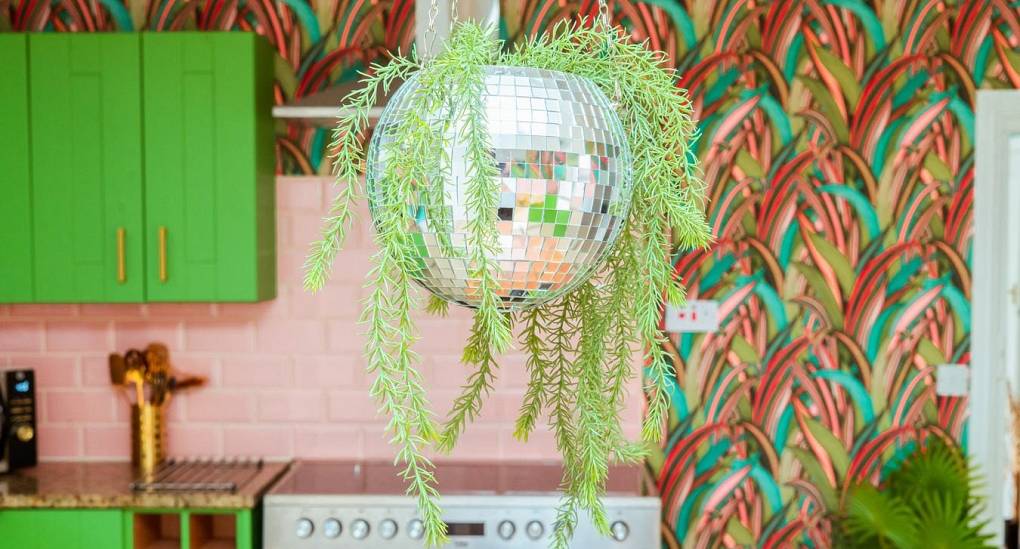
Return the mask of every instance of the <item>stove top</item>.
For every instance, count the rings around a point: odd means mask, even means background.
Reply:
[[[373,462],[298,461],[263,499],[264,533],[263,537],[265,549],[333,549],[423,549],[422,528],[414,499],[406,495],[405,486],[393,464]],[[460,549],[536,549],[548,547],[560,495],[558,491],[562,470],[559,463],[437,463],[436,468],[445,520],[451,535],[451,546]],[[659,545],[660,498],[642,493],[643,472],[639,467],[613,467],[610,472],[607,496],[603,499],[612,529],[610,538],[597,533],[583,512],[571,546],[580,549],[648,549]]]
[[[369,462],[317,461],[299,461],[292,466],[290,471],[269,493],[281,495],[405,495],[406,487],[398,474],[400,469],[388,463]],[[559,463],[535,463],[531,462],[511,463],[439,463],[436,467],[436,475],[444,495],[504,495],[547,494],[557,492],[563,470]],[[634,467],[613,467],[606,487],[610,495],[640,495],[642,478],[641,469]]]

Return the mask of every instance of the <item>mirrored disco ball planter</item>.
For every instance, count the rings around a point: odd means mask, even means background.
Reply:
[[[437,56],[427,60],[398,56],[370,68],[360,89],[348,96],[331,145],[338,192],[320,240],[314,244],[306,268],[306,288],[321,289],[354,218],[352,204],[364,194],[370,203],[376,246],[362,313],[366,368],[374,378],[370,391],[385,416],[408,492],[416,497],[427,546],[447,540],[439,496],[442,486],[427,453],[451,450],[496,386],[499,356],[514,345],[527,356],[528,381],[513,436],[525,442],[534,430],[551,429],[563,459],[563,503],[558,506],[548,542],[556,549],[567,549],[581,515],[605,535],[613,535],[602,500],[610,461],[636,463],[663,437],[675,375],[658,326],[665,303],[682,304],[684,290],[672,262],[674,245],[686,250],[706,246],[710,237],[704,215],[704,184],[698,176],[693,144],[697,133],[689,100],[659,53],[649,51],[609,24],[607,3],[600,2],[600,18],[596,25],[562,23],[538,39],[507,49],[490,30],[469,22],[457,24]],[[418,284],[432,292],[426,309],[441,314],[450,302],[473,308],[473,322],[461,355],[465,372],[449,369],[442,375],[463,375],[465,385],[441,424],[433,418],[414,346],[419,337],[412,311],[420,305]],[[634,370],[641,370],[647,402],[641,442],[629,440],[619,418]],[[370,108],[399,81],[405,82],[390,99],[365,151]],[[632,351],[638,343],[645,353],[638,369]]]
[[[587,79],[575,75],[527,67],[486,66],[484,73],[484,113],[493,159],[498,168],[498,253],[490,258],[497,263],[497,293],[504,309],[524,309],[548,302],[571,290],[591,275],[617,239],[631,203],[631,155],[620,120],[605,94]],[[464,155],[463,126],[451,125],[446,137],[451,173],[443,175],[443,215],[432,215],[420,193],[407,204],[416,222],[407,228],[413,247],[411,254],[418,267],[414,279],[440,298],[473,308],[479,306],[479,279],[470,275],[468,181],[469,159]],[[383,111],[368,150],[366,183],[374,217],[394,134],[420,88],[416,74],[400,87]],[[444,121],[435,117],[427,122],[439,128]]]

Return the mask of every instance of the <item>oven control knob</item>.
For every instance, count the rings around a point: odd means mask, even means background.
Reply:
[[[395,537],[398,531],[398,527],[396,522],[391,519],[384,519],[379,525],[379,534],[382,538],[387,539],[391,539]]]
[[[510,540],[514,535],[516,531],[514,523],[508,520],[504,520],[498,524],[497,529],[497,533],[500,538],[504,540]]]
[[[307,538],[311,536],[314,531],[314,524],[310,519],[306,518],[300,518],[297,522],[295,531],[296,535],[300,538]]]
[[[352,537],[359,540],[364,539],[369,536],[370,528],[368,522],[362,519],[357,519],[351,523],[350,528]]]
[[[535,540],[541,538],[544,533],[544,527],[542,523],[538,521],[532,521],[528,522],[525,528],[525,533],[530,539]]]
[[[424,526],[422,521],[418,519],[412,519],[407,526],[408,537],[415,540],[419,540],[423,538],[425,530]]]
[[[328,518],[323,524],[323,534],[328,538],[338,538],[342,532],[342,525],[340,521],[334,518]]]
[[[629,528],[626,522],[620,521],[615,521],[610,528],[611,534],[613,539],[619,542],[625,541],[629,535]]]

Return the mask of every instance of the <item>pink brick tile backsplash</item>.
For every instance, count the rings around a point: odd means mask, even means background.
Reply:
[[[43,328],[43,324],[39,322],[5,320],[3,326],[3,330],[0,330],[0,348],[9,351],[41,351],[43,348],[44,336],[45,332]]]
[[[82,427],[78,426],[64,425],[47,422],[43,422],[38,427],[39,444],[38,449],[41,458],[57,459],[72,459],[84,457],[82,443]]]
[[[167,444],[167,454],[173,456],[218,456],[223,455],[223,428],[214,424],[210,425],[184,422],[168,423]]]
[[[254,324],[252,320],[230,318],[217,321],[207,320],[208,317],[200,320],[186,321],[184,326],[185,334],[184,348],[188,351],[207,351],[225,353],[229,356],[235,353],[251,353],[254,349]]]
[[[310,297],[301,287],[303,257],[332,195],[331,181],[323,178],[279,178],[278,183],[278,299],[259,304],[148,304],[0,305],[0,367],[31,367],[37,371],[40,401],[40,452],[42,460],[129,459],[128,404],[109,384],[106,354],[158,340],[169,345],[175,370],[208,377],[206,387],[172,397],[167,413],[170,456],[237,456],[392,459],[384,419],[367,393],[371,380],[363,370],[361,327],[356,323],[365,291],[363,285],[373,249],[367,211],[362,211],[345,250],[338,256],[332,279],[322,293]],[[527,380],[524,356],[512,352],[503,358],[496,387],[477,421],[464,434],[453,459],[553,459],[557,457],[553,434],[540,426],[526,445],[513,439],[513,425]],[[460,361],[460,351],[470,327],[470,313],[453,307],[447,319],[419,316],[421,369],[440,420],[469,371]],[[637,434],[642,406],[638,382],[632,382],[625,431]]]
[[[96,352],[111,351],[115,348],[112,341],[112,323],[106,320],[98,321],[88,318],[80,320],[70,320],[50,321],[45,324],[45,343],[47,351],[91,351]]]
[[[87,456],[95,458],[107,458],[114,459],[130,454],[130,428],[126,421],[124,424],[87,426],[84,430],[84,451]]]

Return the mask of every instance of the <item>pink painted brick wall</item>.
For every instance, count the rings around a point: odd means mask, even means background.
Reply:
[[[367,394],[370,380],[363,371],[361,328],[356,322],[372,248],[367,212],[362,213],[345,250],[338,256],[332,282],[318,295],[308,295],[301,287],[302,264],[308,243],[316,237],[332,191],[328,178],[278,178],[278,229],[279,287],[277,300],[255,304],[37,305],[0,305],[0,368],[33,367],[38,377],[40,450],[42,459],[129,459],[128,403],[109,385],[106,355],[158,340],[169,345],[175,370],[209,376],[208,386],[174,397],[167,412],[169,454],[180,456],[256,455],[275,458],[392,458],[393,452],[384,433],[385,422]],[[512,439],[513,424],[527,379],[522,355],[511,353],[503,358],[499,381],[480,418],[466,432],[452,457],[467,459],[548,459],[557,457],[552,434],[540,428],[526,445]],[[422,368],[433,402],[443,413],[468,373],[458,358],[471,321],[468,312],[453,307],[445,320],[420,315]],[[637,434],[642,406],[637,382],[633,383],[626,420],[627,432]]]

